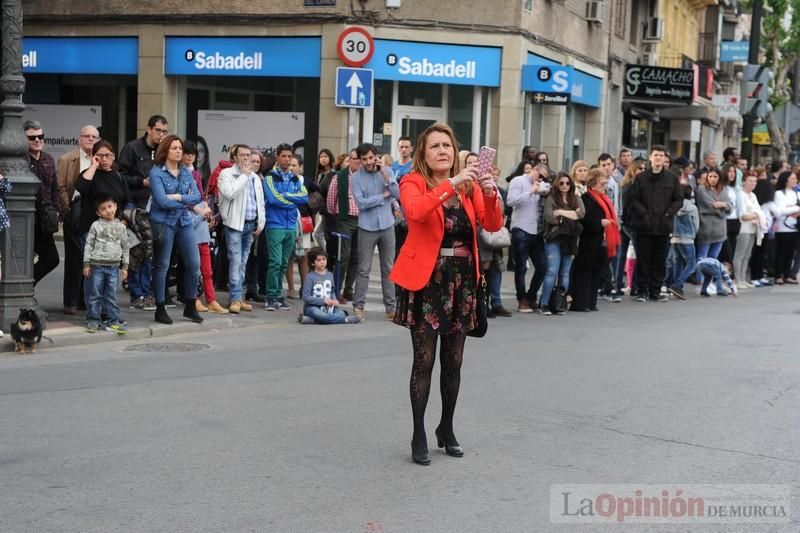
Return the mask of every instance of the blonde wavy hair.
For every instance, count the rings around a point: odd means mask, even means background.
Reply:
[[[578,160],[573,163],[570,172],[570,176],[573,181],[577,184],[582,183],[576,179],[576,173],[577,169],[581,167],[585,167],[589,169],[588,163],[584,160]],[[587,178],[588,180],[588,173]]]
[[[434,123],[426,129],[418,136],[413,161],[412,170],[420,173],[425,179],[428,189],[432,189],[439,184],[434,177],[432,170],[428,165],[425,158],[428,137],[433,133],[443,133],[449,137],[453,150],[453,164],[450,170],[449,177],[452,177],[461,172],[461,163],[457,151],[458,143],[452,128],[445,124],[441,123]],[[472,182],[467,182],[458,187],[459,192],[464,194],[471,195],[473,189]]]

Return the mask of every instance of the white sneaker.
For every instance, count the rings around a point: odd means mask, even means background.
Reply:
[[[2,330],[0,330],[0,338],[3,338],[4,336],[4,334]]]
[[[707,289],[707,293],[711,295],[716,295],[717,293],[716,287],[713,283],[709,285]]]

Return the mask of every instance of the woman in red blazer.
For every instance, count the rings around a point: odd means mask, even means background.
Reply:
[[[463,451],[453,433],[453,417],[460,384],[460,371],[466,334],[476,326],[476,289],[479,273],[477,223],[489,231],[498,231],[502,225],[502,212],[491,174],[478,177],[474,164],[461,170],[456,154],[457,141],[450,126],[436,123],[419,135],[414,157],[413,172],[401,179],[400,198],[408,226],[408,236],[396,260],[390,277],[398,287],[398,303],[394,322],[410,328],[414,356],[410,384],[410,392],[414,425],[412,441],[412,459],[416,464],[430,465],[424,421],[438,337],[442,338],[440,354],[441,372],[442,417],[436,432],[438,446],[451,456],[462,457]]]

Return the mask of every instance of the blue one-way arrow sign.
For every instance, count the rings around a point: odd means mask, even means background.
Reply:
[[[336,73],[335,105],[341,107],[368,108],[372,106],[373,80],[373,69],[352,68],[338,67]]]

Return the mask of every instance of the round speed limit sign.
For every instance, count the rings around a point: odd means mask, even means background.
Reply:
[[[373,39],[366,29],[359,27],[351,27],[346,29],[340,34],[337,44],[337,52],[339,57],[344,64],[351,67],[360,67],[367,63],[372,58],[375,48]]]

